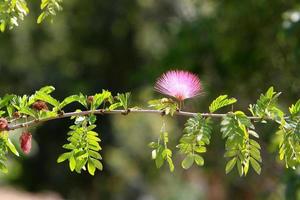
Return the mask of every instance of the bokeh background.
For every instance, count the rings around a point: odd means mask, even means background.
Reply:
[[[55,17],[53,23],[36,24],[39,3],[29,1],[31,13],[16,29],[0,34],[0,94],[13,93],[20,94],[31,93],[45,85],[52,85],[56,87],[55,97],[62,99],[68,95],[80,93],[92,94],[106,88],[114,93],[132,91],[131,106],[147,107],[147,100],[161,96],[153,91],[153,85],[157,77],[169,69],[183,69],[197,73],[203,82],[204,92],[199,98],[185,102],[185,110],[206,112],[210,101],[220,94],[228,94],[239,99],[235,108],[246,111],[249,104],[255,102],[259,95],[272,85],[282,93],[280,104],[284,110],[300,97],[300,3],[295,0],[170,0],[92,0],[88,1],[74,0],[65,0],[63,4],[64,10]],[[221,138],[218,124],[214,127],[212,141],[205,156],[205,167],[195,166],[186,171],[180,168],[181,155],[176,154],[175,159],[175,173],[170,173],[166,165],[158,171],[151,159],[151,151],[146,145],[158,136],[162,121],[161,117],[147,114],[123,116],[99,116],[97,130],[101,132],[105,170],[92,177],[86,173],[78,174],[69,172],[67,163],[57,165],[56,158],[64,150],[60,147],[65,143],[68,127],[72,122],[66,119],[46,123],[33,129],[34,139],[33,152],[28,156],[9,159],[10,172],[6,175],[0,174],[1,191],[11,191],[22,198],[35,194],[35,198],[41,199],[50,193],[50,199],[87,199],[140,200],[255,199],[300,199],[300,168],[295,170],[285,169],[284,165],[278,161],[277,148],[273,141],[276,124],[263,125],[257,124],[257,130],[261,136],[259,141],[262,145],[263,166],[261,175],[256,175],[252,170],[246,178],[240,178],[236,170],[225,176],[224,142]],[[170,135],[170,145],[174,149],[182,130],[186,117],[165,118]],[[13,133],[16,143],[20,133]]]

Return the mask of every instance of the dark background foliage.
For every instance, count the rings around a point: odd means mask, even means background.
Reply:
[[[239,99],[237,108],[247,111],[247,106],[258,98],[259,94],[272,85],[279,91],[283,92],[280,103],[284,110],[299,98],[300,86],[299,52],[300,11],[298,1],[266,0],[239,1],[235,0],[220,1],[212,0],[134,0],[90,1],[68,0],[63,3],[64,10],[55,17],[54,22],[37,25],[35,21],[38,14],[37,4],[30,2],[31,13],[20,26],[10,31],[0,34],[0,75],[1,95],[8,93],[30,93],[45,85],[52,85],[56,87],[55,96],[59,99],[75,93],[93,94],[107,88],[115,94],[119,92],[131,91],[133,95],[132,104],[146,107],[146,101],[157,95],[152,88],[157,76],[170,69],[185,69],[198,74],[203,82],[204,91],[201,97],[186,102],[186,110],[205,112],[210,101],[220,94],[228,94]],[[167,167],[157,170],[151,159],[147,143],[157,136],[161,125],[161,119],[156,116],[104,116],[98,118],[98,129],[101,133],[105,168],[104,172],[99,172],[93,177],[85,173],[80,175],[71,173],[66,163],[60,165],[56,164],[56,158],[61,153],[70,120],[60,120],[47,123],[33,129],[35,142],[31,156],[11,160],[11,172],[1,178],[2,185],[11,184],[32,192],[53,190],[68,199],[253,199],[300,199],[299,169],[294,170],[286,169],[283,164],[278,162],[276,146],[272,145],[277,125],[258,125],[257,131],[261,136],[263,163],[261,176],[251,172],[246,178],[239,178],[237,171],[225,176],[224,142],[221,138],[218,125],[215,126],[211,144],[205,157],[205,167],[195,167],[187,171],[180,169],[180,155],[175,160],[175,173],[169,173]],[[169,119],[165,119],[170,131],[171,143],[174,149],[181,132],[185,118]],[[70,110],[77,108],[75,104]]]

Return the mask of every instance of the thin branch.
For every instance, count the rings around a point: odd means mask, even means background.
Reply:
[[[112,111],[101,109],[97,109],[99,110],[92,110],[77,112],[73,112],[63,113],[56,116],[42,119],[34,119],[25,123],[13,124],[9,123],[8,130],[13,130],[21,128],[28,127],[35,125],[39,123],[53,120],[57,119],[66,118],[74,116],[83,116],[91,114],[101,115],[106,114],[121,114],[126,115],[130,113],[151,113],[156,114],[165,115],[165,112],[163,111],[158,110],[140,109],[117,110],[110,110]],[[205,113],[200,113],[181,111],[176,111],[173,115],[191,117],[195,116],[199,114],[204,117],[222,118],[223,117],[227,115],[225,114]],[[261,118],[259,117],[247,116],[249,119],[254,120],[260,120]]]

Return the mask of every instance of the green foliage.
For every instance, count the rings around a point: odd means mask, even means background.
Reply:
[[[209,145],[211,136],[212,128],[212,123],[210,118],[203,118],[200,114],[196,116],[188,119],[185,125],[184,132],[183,136],[181,138],[177,147],[181,153],[185,154],[185,158],[182,162],[182,166],[185,170],[186,169],[190,168],[194,162],[198,165],[200,166],[204,165],[204,161],[203,157],[199,154],[206,152],[206,148],[205,145]]]
[[[129,92],[122,94],[118,94],[116,97],[120,104],[120,106],[121,106],[125,109],[123,110],[127,110],[129,105],[129,103],[130,93]]]
[[[81,102],[82,100],[80,95],[73,95],[66,97],[56,108],[56,110],[60,110],[64,108],[66,106],[74,102]]]
[[[19,25],[19,21],[24,19],[24,17],[28,15],[29,11],[29,9],[25,0],[4,0],[0,1],[0,32],[4,32],[8,26],[9,29],[15,28],[14,27]],[[56,16],[57,12],[62,10],[62,5],[61,7],[62,0],[41,0],[41,2],[40,7],[42,11],[37,20],[38,25],[48,17]]]
[[[291,108],[290,106],[289,110],[293,118],[296,117],[300,117],[300,98],[295,104],[291,105]]]
[[[54,98],[48,93],[43,90],[40,90],[36,92],[34,96],[34,99],[37,100],[41,100],[48,103],[54,107],[58,107],[60,105],[59,101]]]
[[[111,102],[114,100],[112,100],[113,98],[111,92],[107,91],[108,90],[103,90],[102,93],[98,93],[94,95],[93,100],[91,104],[91,110],[95,110],[95,109],[99,108],[99,106],[107,101]]]
[[[277,133],[279,137],[279,156],[280,160],[284,160],[287,168],[292,167],[290,168],[296,169],[297,165],[298,167],[300,163],[300,100],[299,100],[294,104],[289,108],[289,109],[291,116],[287,118],[285,123],[280,125],[280,129]]]
[[[163,130],[162,129],[160,136],[157,141],[158,142],[150,142],[148,146],[153,149],[152,152],[152,159],[155,160],[156,167],[159,168],[163,165],[165,161],[168,163],[170,171],[173,172],[174,170],[174,165],[172,159],[172,150],[167,147],[168,141],[169,143],[168,133]]]
[[[170,114],[172,117],[177,110],[178,112],[178,103],[169,98],[163,98],[161,99],[156,99],[148,101],[149,107],[152,107],[157,110],[161,110],[165,112],[166,115]]]
[[[4,131],[0,132],[0,171],[4,173],[7,173],[8,171],[6,164],[8,151],[9,150],[14,154],[17,156],[19,156],[19,154],[14,145],[10,140],[8,136],[8,132],[7,131]]]
[[[260,145],[253,139],[249,136],[259,138],[258,134],[254,130],[254,126],[248,118],[244,113],[240,111],[235,111],[237,112],[227,114],[223,119],[221,123],[221,127],[222,137],[226,139],[225,148],[226,151],[224,155],[226,157],[231,158],[227,163],[225,169],[226,173],[229,173],[233,168],[236,165],[240,176],[247,175],[250,164],[257,174],[261,174],[261,168],[259,162],[262,162],[260,151]]]
[[[25,16],[28,15],[29,11],[27,4],[25,0],[2,0],[0,3],[0,31],[3,32],[5,31],[8,26],[9,29],[13,29],[12,28],[19,25],[19,21],[24,19]]]
[[[77,173],[81,173],[81,170],[85,170],[87,169],[90,174],[94,175],[96,169],[102,170],[103,166],[100,161],[102,158],[99,152],[102,149],[99,143],[101,141],[97,133],[93,129],[97,126],[92,124],[96,122],[93,119],[91,122],[91,118],[87,116],[77,116],[75,119],[75,125],[70,126],[71,131],[67,134],[69,135],[68,139],[69,143],[64,145],[63,144],[63,148],[69,150],[68,152],[62,154],[58,157],[57,162],[60,163],[66,160],[69,160],[69,167],[71,171],[76,171]]]
[[[92,111],[97,109],[103,104],[103,110],[112,110],[111,106],[116,105],[119,107],[128,108],[129,93],[123,94],[119,94],[115,97],[111,96],[111,92],[105,90],[92,96],[92,101],[88,102],[87,96],[80,93],[79,95],[72,95],[66,98],[61,102],[50,95],[56,89],[52,86],[46,86],[29,96],[25,95],[21,96],[11,95],[7,95],[0,99],[0,110],[0,114],[10,118],[13,120],[20,120],[21,123],[23,117],[35,120],[41,120],[54,118],[64,113],[63,108],[71,103],[78,102],[86,108]],[[102,158],[99,152],[101,150],[99,134],[92,130],[96,127],[94,124],[97,120],[95,115],[91,114],[87,116],[72,116],[71,119],[75,119],[75,124],[70,127],[71,131],[67,134],[69,135],[68,139],[69,143],[62,146],[69,151],[62,154],[57,161],[62,162],[68,159],[70,169],[79,173],[83,170],[87,170],[92,175],[94,175],[96,169],[102,170],[103,167],[100,161]],[[5,148],[10,150],[18,156],[18,152],[7,136],[5,142]],[[38,101],[41,101],[52,107],[39,110],[33,108],[33,104]],[[14,113],[17,112],[21,115],[16,119],[14,119]],[[1,168],[6,169],[4,164]],[[5,161],[5,157],[3,155],[3,162]],[[164,157],[169,157],[169,155],[164,155]],[[8,151],[2,151],[6,154]],[[80,112],[82,110],[76,110]]]
[[[238,101],[234,98],[229,98],[228,100],[228,95],[221,95],[215,99],[211,104],[209,107],[209,111],[212,113],[213,113],[223,107],[236,103]]]
[[[62,5],[61,7],[62,0],[41,0],[41,3],[40,8],[42,11],[37,20],[38,25],[39,24],[43,22],[47,17],[51,17],[56,15],[58,11],[61,11],[62,9]],[[52,19],[51,20],[52,22]]]
[[[78,109],[74,112],[69,113],[68,116],[75,120],[74,125],[70,126],[70,130],[68,134],[68,143],[62,146],[68,151],[59,156],[57,162],[62,162],[68,160],[70,170],[79,173],[83,170],[87,170],[91,175],[95,174],[96,169],[102,170],[101,156],[99,152],[101,149],[99,136],[95,131],[96,113],[111,113],[110,111],[120,107],[124,108],[120,112],[129,112],[129,101],[130,93],[120,94],[114,97],[110,91],[104,90],[100,93],[88,97],[82,94],[68,96],[61,102],[50,95],[56,89],[52,86],[46,86],[37,91],[32,95],[28,96],[6,95],[0,99],[0,116],[12,121],[24,123],[23,118],[30,119],[32,124],[36,122],[49,120],[64,117],[64,108],[68,105],[76,102],[80,104],[85,108],[87,112]],[[221,125],[221,131],[223,136],[226,140],[225,147],[225,157],[230,158],[227,163],[225,169],[227,174],[236,166],[240,176],[247,175],[250,165],[258,175],[261,173],[261,164],[262,160],[260,152],[261,146],[254,138],[259,138],[249,117],[245,115],[242,111],[228,112],[223,118]],[[300,100],[289,107],[290,115],[286,115],[278,108],[276,102],[280,93],[275,93],[272,87],[266,93],[261,95],[256,104],[250,105],[250,109],[255,119],[261,120],[266,119],[275,121],[280,125],[277,134],[278,135],[279,155],[280,159],[285,161],[286,167],[290,167],[294,169],[299,165],[300,159]],[[177,146],[179,152],[185,156],[181,164],[184,169],[190,168],[194,163],[199,166],[204,166],[204,157],[201,155],[207,151],[206,147],[210,142],[212,130],[212,117],[204,118],[200,112],[187,120],[182,135]],[[152,149],[152,158],[155,162],[158,169],[167,161],[170,171],[174,171],[173,156],[172,150],[168,146],[169,138],[168,134],[165,130],[165,124],[163,124],[158,140],[149,144]],[[5,163],[7,154],[9,150],[17,156],[19,155],[15,147],[10,140],[7,131],[2,131],[0,137],[2,142],[0,160],[1,164],[0,169],[5,172],[7,171]],[[149,101],[149,106],[173,116],[178,110],[178,104],[171,99],[165,98]],[[236,99],[232,98],[228,99],[226,95],[222,95],[213,101],[209,108],[210,112],[212,113],[225,106],[235,103]],[[35,106],[41,102],[44,108],[39,108]],[[23,124],[20,127],[28,126]],[[20,115],[16,117],[15,113]]]
[[[277,102],[278,98],[281,93],[279,92],[280,93],[275,92],[273,87],[270,87],[266,93],[265,94],[261,94],[259,99],[258,99],[256,104],[252,105],[249,106],[249,109],[253,115],[259,117],[263,119],[268,118],[270,118],[279,122],[280,123],[284,123],[284,113],[278,107]]]

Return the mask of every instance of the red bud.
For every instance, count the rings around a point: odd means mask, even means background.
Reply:
[[[32,144],[31,139],[32,141],[32,136],[30,132],[26,131],[24,131],[20,137],[20,143],[22,151],[26,154],[29,154],[31,149]]]
[[[32,107],[37,110],[48,110],[48,106],[47,105],[44,101],[39,100],[37,101],[36,102],[32,104]]]
[[[88,104],[91,104],[93,102],[94,98],[94,96],[88,96],[87,101]]]
[[[6,119],[4,118],[0,118],[0,130],[6,130],[8,127],[8,123]]]

